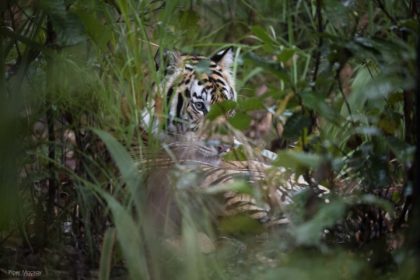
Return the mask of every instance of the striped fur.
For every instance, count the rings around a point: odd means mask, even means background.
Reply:
[[[162,193],[167,193],[169,189],[174,192],[178,191],[176,186],[188,176],[195,174],[187,189],[207,193],[219,193],[218,188],[238,180],[244,180],[253,186],[255,194],[239,193],[231,191],[222,191],[223,205],[217,215],[221,217],[229,217],[237,215],[245,215],[268,227],[287,224],[289,222],[285,210],[293,201],[293,196],[302,191],[309,189],[309,185],[302,176],[296,176],[287,172],[282,168],[275,167],[256,161],[227,161],[222,159],[217,149],[210,147],[199,142],[192,142],[185,141],[166,144],[164,151],[149,156],[149,160],[144,165],[149,167],[155,175],[151,184],[153,200],[159,200]],[[162,210],[162,216],[168,212],[168,205],[153,206],[155,215]],[[274,182],[267,182],[266,177],[277,178]],[[320,187],[321,192],[329,191]],[[162,186],[158,190],[156,186]]]
[[[156,134],[160,127],[164,128],[165,134],[174,135],[181,135],[187,132],[198,130],[206,115],[210,110],[212,105],[227,100],[231,100],[236,101],[237,97],[234,82],[232,76],[233,52],[230,48],[221,51],[209,58],[202,56],[185,55],[178,52],[169,52],[167,51],[162,54],[158,52],[155,59],[158,71],[163,68],[164,77],[162,82],[155,87],[153,94],[148,102],[149,108],[142,114],[143,122],[147,128],[151,126]]]

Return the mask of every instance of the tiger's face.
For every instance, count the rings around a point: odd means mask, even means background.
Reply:
[[[165,52],[162,56],[164,63],[160,63],[160,56],[159,52],[155,58],[158,69],[163,65],[165,76],[161,90],[163,93],[162,100],[166,106],[166,132],[172,135],[181,134],[199,129],[206,115],[211,109],[212,105],[227,100],[231,100],[236,101],[237,97],[232,76],[233,52],[231,48],[220,51],[212,57],[185,55],[175,52]]]

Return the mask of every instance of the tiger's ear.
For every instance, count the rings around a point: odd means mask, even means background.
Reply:
[[[155,63],[156,71],[159,71],[160,69],[164,69],[165,74],[169,73],[169,75],[178,64],[180,60],[181,56],[180,52],[176,51],[172,51],[165,49],[164,48],[163,52],[159,49],[158,49],[155,55],[154,59]]]
[[[230,48],[223,49],[215,54],[210,59],[215,62],[223,68],[227,70],[229,70],[231,69],[233,64],[234,56],[233,48],[232,47],[228,47]]]

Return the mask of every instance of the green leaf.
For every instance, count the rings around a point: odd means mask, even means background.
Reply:
[[[212,120],[213,120],[222,115],[226,114],[234,109],[237,105],[238,104],[234,101],[230,100],[228,100],[212,105],[210,110],[208,114],[206,115],[207,119]]]
[[[53,28],[57,35],[57,39],[56,43],[62,46],[71,46],[80,43],[86,39],[83,25],[79,18],[76,14],[72,12],[67,9],[66,4],[64,0],[41,0],[41,6],[47,13],[50,17],[51,21],[53,25]]]
[[[312,92],[308,93],[303,93],[300,95],[302,99],[304,106],[318,113],[319,113],[319,115],[332,122],[337,122],[338,114],[324,101],[324,97],[323,97]]]
[[[298,226],[294,231],[296,239],[299,244],[310,245],[318,245],[322,237],[323,230],[334,225],[334,224],[344,216],[346,207],[342,201],[335,201],[331,203],[324,205],[316,214],[314,218],[309,221]]]
[[[180,14],[178,18],[179,22],[180,25],[183,30],[187,30],[189,32],[194,32],[198,30],[200,17],[197,13],[197,12],[192,9],[187,9],[189,10],[180,11]]]
[[[299,113],[295,113],[290,117],[288,118],[284,127],[283,137],[289,139],[295,139],[299,137],[302,133],[302,130],[309,127],[310,123],[310,118],[302,113],[298,112]]]
[[[103,191],[99,193],[103,197],[111,211],[117,234],[118,241],[128,269],[131,279],[140,279],[147,278],[148,273],[147,264],[144,253],[142,253],[143,243],[140,233],[140,229],[132,217],[130,211],[125,209],[114,197]]]
[[[200,60],[194,67],[196,72],[200,73],[204,73],[209,75],[211,74],[210,65],[210,60],[202,59],[204,60]]]
[[[235,128],[240,130],[244,130],[248,128],[251,122],[251,117],[244,113],[240,112],[238,112],[232,117],[228,120],[231,125]]]
[[[392,217],[396,216],[395,215],[395,211],[390,201],[384,199],[379,197],[372,194],[365,194],[360,197],[360,203],[368,204],[376,206],[381,208],[387,212]]]
[[[127,186],[133,195],[137,195],[140,189],[141,191],[140,184],[141,180],[137,165],[136,164],[128,152],[113,136],[106,132],[98,129],[92,129],[100,138],[104,142],[106,146],[117,166],[122,176],[123,181]]]
[[[105,50],[108,42],[112,39],[112,30],[108,26],[103,24],[94,12],[81,9],[84,7],[81,7],[76,10],[77,15],[83,24],[85,30],[88,35],[99,48]]]
[[[223,155],[223,159],[227,161],[245,161],[247,160],[247,156],[245,152],[244,148],[242,145],[234,149]]]
[[[102,247],[101,252],[100,262],[99,273],[99,279],[101,280],[105,280],[109,279],[110,275],[110,271],[112,266],[111,262],[115,236],[115,229],[113,228],[108,228],[104,235]]]
[[[407,166],[411,165],[414,157],[415,151],[415,147],[393,136],[388,136],[385,140],[389,148],[398,160],[402,163]]]
[[[264,105],[260,97],[252,97],[251,98],[247,98],[240,100],[238,100],[238,108],[239,108],[244,112],[261,109],[265,108],[264,107]]]
[[[276,44],[276,41],[272,39],[266,31],[260,26],[254,26],[252,27],[251,28],[251,32],[262,41],[265,45],[267,51],[269,51],[273,50]]]
[[[286,62],[290,60],[297,51],[297,49],[293,48],[286,48],[281,51],[281,52],[277,57],[279,61],[284,62]]]
[[[288,151],[283,151],[278,154],[277,159],[273,163],[274,165],[279,166],[287,167],[295,170],[300,167],[304,167],[317,168],[322,161],[322,157],[320,155],[309,153],[304,152]]]
[[[401,116],[398,114],[393,112],[389,112],[387,113],[382,115],[377,125],[383,131],[389,134],[394,134],[399,127],[401,119]]]
[[[257,66],[264,68],[264,69],[269,71],[276,75],[277,77],[283,81],[288,82],[289,82],[289,78],[288,73],[281,65],[280,62],[276,61],[271,61],[261,57],[252,52],[248,53],[249,54],[244,55],[245,58],[250,60],[252,62]]]
[[[214,194],[223,193],[230,191],[232,192],[248,194],[252,195],[253,193],[253,188],[249,183],[249,182],[242,180],[236,180],[234,181],[226,184],[222,184],[214,186],[209,187],[204,190],[204,193],[210,194]]]
[[[226,234],[256,234],[261,233],[264,229],[263,225],[256,220],[248,216],[250,215],[237,215],[233,216],[223,217],[218,224],[218,228],[221,233]]]

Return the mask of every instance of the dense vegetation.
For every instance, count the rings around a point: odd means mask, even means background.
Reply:
[[[419,23],[420,3],[414,0],[341,0],[261,0],[257,1],[239,0],[226,1],[208,0],[110,0],[34,0],[30,1],[8,0],[0,3],[0,274],[12,277],[13,271],[40,271],[42,276],[65,278],[99,277],[103,279],[129,276],[133,279],[280,279],[325,279],[386,278],[419,279],[420,210],[418,173],[415,168],[415,149],[418,133],[416,126],[416,98],[419,94]],[[292,214],[293,226],[280,231],[236,233],[235,226],[225,224],[228,233],[207,232],[217,243],[216,249],[205,255],[197,244],[212,247],[213,243],[196,232],[201,226],[188,205],[192,197],[180,198],[186,204],[179,245],[169,247],[157,239],[144,214],[144,184],[147,172],[142,157],[160,145],[149,133],[147,147],[143,141],[145,131],[139,128],[141,110],[154,83],[159,83],[162,73],[156,72],[153,58],[158,48],[208,55],[232,45],[235,51],[234,72],[239,99],[235,106],[236,113],[218,133],[239,135],[244,145],[227,156],[247,159],[266,149],[277,154],[277,159],[270,163],[313,178],[330,189],[329,203],[315,202],[305,194],[298,196]],[[196,201],[206,200],[210,194],[197,194]]]

